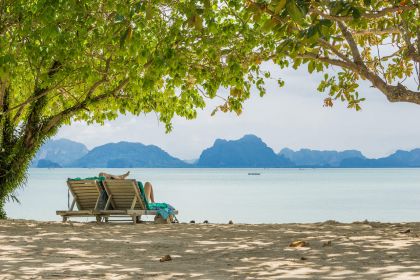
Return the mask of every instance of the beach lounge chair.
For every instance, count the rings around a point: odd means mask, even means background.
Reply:
[[[134,224],[137,223],[142,215],[153,215],[158,219],[159,210],[148,210],[148,204],[144,196],[140,190],[141,183],[133,179],[129,179],[119,180],[114,179],[110,180],[104,180],[103,185],[108,196],[108,199],[104,210],[99,211],[102,217],[107,221],[110,216],[130,216]],[[173,213],[177,214],[177,210]]]
[[[104,191],[100,181],[96,179],[89,180],[69,179],[67,181],[68,188],[73,198],[70,208],[68,210],[56,211],[56,214],[62,216],[63,222],[66,222],[69,217],[84,217],[95,216],[98,222],[101,217],[98,211],[100,206],[101,192]],[[78,210],[73,210],[76,205]]]

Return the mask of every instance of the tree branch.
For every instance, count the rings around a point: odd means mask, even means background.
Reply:
[[[390,13],[401,12],[410,10],[414,10],[418,7],[415,5],[406,5],[404,6],[390,7],[377,11],[371,11],[367,14],[366,12],[361,14],[361,17],[368,19],[380,18]],[[337,21],[350,21],[355,19],[354,17],[350,16],[338,16],[327,14],[317,9],[312,7],[311,9],[310,7],[310,13],[316,14],[323,17],[323,18],[332,20]]]
[[[362,30],[353,30],[350,32],[354,35],[360,35],[358,36],[367,35],[378,35],[395,34],[399,34],[402,32],[397,28],[388,28],[384,29],[380,29]]]
[[[17,109],[19,109],[19,111],[22,111],[26,105],[30,104],[45,96],[46,95],[57,86],[56,84],[56,86],[49,88],[44,88],[40,90],[37,94],[31,94],[33,95],[23,102],[8,109],[8,110],[3,112],[3,114],[7,114]],[[98,87],[102,84],[107,81],[108,77],[108,74],[110,66],[111,57],[106,60],[105,72],[104,70],[103,78],[94,83],[88,91],[87,96],[91,96]],[[58,62],[54,62],[53,66],[51,68],[48,73],[49,77],[51,77],[58,71],[61,66]],[[21,112],[19,112],[15,115],[14,120],[15,120],[20,116]],[[1,110],[0,112],[0,116],[2,114]]]
[[[25,101],[22,103],[20,103],[20,104],[10,108],[6,111],[3,112],[3,114],[7,114],[15,110],[25,106],[34,102],[43,97],[49,93],[51,89],[47,88],[44,88],[37,91],[38,90],[35,90],[33,95]],[[36,94],[34,93],[37,92]]]
[[[411,43],[411,39],[407,32],[401,30],[402,36],[407,48],[407,57],[411,58],[413,61],[418,62],[420,63],[420,49],[416,51],[416,47]],[[419,42],[416,43],[420,44]],[[420,36],[419,34],[418,36]]]
[[[416,34],[417,40],[417,53],[420,57],[420,29],[418,26]]]
[[[420,105],[420,92],[416,92],[408,89],[399,82],[397,86],[389,85],[381,78],[376,74],[371,71],[364,65],[357,65],[357,72],[363,77],[372,82],[373,86],[377,88],[387,97],[388,101],[393,102],[408,102],[418,104]]]
[[[355,41],[352,35],[345,25],[341,22],[337,22],[337,24],[339,27],[349,46],[353,56],[354,62],[357,64],[364,65],[362,58],[358,49],[357,43]]]
[[[401,52],[401,49],[398,49],[398,50],[389,55],[380,57],[377,58],[381,61],[385,61],[397,55]]]
[[[297,58],[308,59],[310,59],[320,61],[329,64],[337,66],[351,70],[355,71],[357,70],[357,66],[353,63],[327,57],[322,57],[316,54],[312,53],[304,53],[306,54],[298,55]]]
[[[5,100],[6,83],[0,80],[0,116],[2,112],[3,114],[5,110],[4,108]]]
[[[34,134],[38,133],[39,129],[38,124],[41,117],[42,112],[46,104],[46,96],[45,89],[35,88],[33,96],[36,97],[40,95],[40,97],[35,99],[35,100],[31,105],[31,109],[28,116],[25,126],[24,134],[23,138],[24,140],[25,146],[29,148],[33,145],[33,138]]]
[[[357,36],[366,35],[374,35],[399,34],[404,33],[400,29],[394,28],[389,28],[381,30],[371,29],[373,30],[349,30],[345,23],[356,19],[352,16],[339,16],[331,15],[319,10],[315,7],[310,7],[309,14],[315,14],[324,18],[335,21],[342,33],[347,43],[351,53],[350,57],[344,54],[338,49],[327,41],[323,39],[318,39],[319,46],[340,58],[336,59],[325,56],[320,56],[316,53],[305,53],[295,57],[298,58],[309,59],[351,70],[368,80],[385,95],[390,102],[408,102],[420,104],[420,93],[408,89],[401,84],[395,86],[387,84],[383,79],[373,72],[365,65],[357,44],[353,35]],[[417,4],[410,4],[410,5],[390,7],[377,11],[373,11],[362,13],[361,17],[367,19],[375,19],[384,17],[392,14],[398,12],[413,10],[417,9]],[[420,32],[417,32],[418,42],[418,50],[412,45],[409,37],[404,38],[408,49],[408,56],[414,61],[419,62],[420,56]],[[274,11],[270,10],[266,4],[258,3],[250,1],[250,5],[253,5],[263,12],[264,12],[280,23],[284,23],[284,19],[280,18]]]
[[[389,95],[386,95],[388,100],[391,102],[408,102],[418,104],[420,105],[420,93],[418,92],[412,91],[406,88],[406,87],[399,83],[397,86],[388,86],[389,91]]]
[[[390,102],[408,102],[418,104],[420,105],[420,92],[411,91],[405,87],[401,84],[396,85],[398,86],[389,85],[382,79],[376,74],[371,71],[364,65],[358,65],[354,63],[350,63],[343,61],[326,57],[320,57],[319,55],[312,53],[308,53],[298,56],[298,58],[311,59],[333,65],[343,68],[351,70],[359,74],[364,78],[368,80],[385,95]]]
[[[87,98],[91,98],[90,97],[94,92],[102,83],[106,82],[108,78],[108,74],[110,67],[111,57],[110,57],[106,60],[106,64],[104,73],[102,79],[95,82],[89,90],[87,94]]]
[[[251,1],[249,1],[250,5],[256,6],[259,9],[263,12],[265,12],[271,16],[273,18],[277,20],[275,21],[281,22],[285,21],[277,14],[273,11],[269,9],[267,5],[264,4]]]
[[[47,134],[58,125],[66,118],[83,109],[88,105],[95,104],[109,97],[113,96],[125,87],[125,86],[129,81],[128,77],[119,83],[114,89],[100,95],[93,97],[88,96],[81,102],[72,106],[53,116],[48,119],[42,129],[42,133]]]
[[[0,147],[3,147],[10,148],[10,145],[14,142],[13,139],[13,127],[11,122],[10,121],[10,117],[7,115],[3,115],[5,116],[0,117]],[[10,87],[6,85],[4,85],[4,89],[2,98],[1,103],[2,101],[2,110],[6,111],[7,110],[8,110],[10,99]]]
[[[330,50],[336,55],[343,60],[348,63],[353,63],[349,58],[338,50],[332,45],[327,41],[323,39],[318,39],[318,41],[322,47],[326,48],[326,49]]]

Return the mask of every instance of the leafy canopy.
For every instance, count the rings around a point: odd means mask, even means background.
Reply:
[[[420,76],[420,3],[416,0],[389,1],[371,0],[336,1],[324,0],[315,1],[303,0],[247,0],[247,7],[253,14],[253,21],[263,33],[270,34],[271,46],[268,58],[271,58],[282,67],[287,67],[290,63],[295,69],[306,63],[309,73],[318,72],[325,72],[324,79],[318,87],[319,91],[328,93],[329,97],[325,99],[325,106],[332,106],[334,100],[341,100],[347,102],[350,108],[360,109],[360,102],[365,99],[358,96],[358,80],[363,79],[368,80],[392,102],[404,101],[420,104],[419,80]],[[335,66],[333,75],[326,69]]]
[[[36,103],[38,107],[40,133],[47,133],[56,126],[74,119],[100,123],[117,117],[118,113],[131,113],[137,115],[141,113],[157,112],[161,121],[171,130],[170,121],[175,114],[189,119],[196,117],[196,109],[204,107],[206,98],[215,98],[220,87],[228,87],[232,89],[225,98],[220,110],[241,112],[241,104],[250,94],[251,87],[254,83],[263,95],[263,78],[252,54],[257,50],[264,34],[255,33],[252,24],[240,21],[235,12],[244,13],[239,0],[228,4],[217,1],[128,1],[114,0],[110,1],[48,0],[4,0],[1,8],[0,29],[0,69],[1,97],[11,96],[0,111],[1,116],[7,116],[15,126],[25,127]]]
[[[360,102],[364,100],[357,91],[359,79],[367,79],[392,101],[404,101],[420,103],[418,82],[420,56],[419,3],[411,1],[377,1],[373,0],[345,1],[276,0],[176,1],[98,1],[4,0],[1,8],[0,31],[0,100],[9,95],[8,105],[2,100],[0,114],[9,118],[15,126],[25,124],[37,101],[43,106],[38,112],[42,118],[43,134],[63,123],[69,123],[71,118],[102,123],[107,119],[115,119],[120,112],[138,114],[155,111],[170,131],[174,114],[193,119],[196,115],[196,109],[204,107],[206,98],[215,98],[220,87],[230,88],[229,94],[223,96],[224,102],[218,109],[240,113],[243,101],[249,97],[252,84],[264,95],[263,77],[270,77],[269,73],[263,73],[259,67],[263,61],[272,60],[282,67],[307,65],[308,72],[326,72],[318,90],[329,95],[324,104],[331,107],[333,100],[344,100],[350,108],[360,109]],[[326,70],[336,65],[335,72]]]

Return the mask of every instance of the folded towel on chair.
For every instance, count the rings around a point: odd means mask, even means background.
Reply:
[[[163,219],[167,219],[171,214],[174,218],[175,216],[174,207],[166,203],[150,203],[146,198],[144,189],[143,184],[139,181],[138,180],[138,185],[141,195],[141,197],[145,205],[147,210],[157,210],[159,216],[160,215]]]

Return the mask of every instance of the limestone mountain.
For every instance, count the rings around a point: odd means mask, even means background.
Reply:
[[[218,139],[214,142],[213,146],[203,151],[197,163],[197,167],[226,168],[259,168],[290,167],[294,166],[293,162],[283,156],[275,154],[273,150],[264,143],[261,139],[254,135],[246,135],[240,139],[228,141],[226,140]]]

